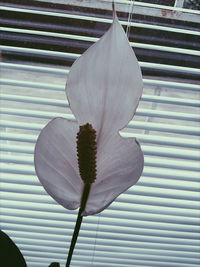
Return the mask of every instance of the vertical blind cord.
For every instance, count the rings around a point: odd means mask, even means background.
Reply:
[[[99,213],[98,215],[97,228],[96,226],[95,240],[93,250],[92,256],[91,263],[90,267],[92,267],[94,262],[95,254],[96,250],[97,238],[98,240],[99,227],[100,223],[101,213]]]
[[[134,4],[135,0],[132,0],[132,1],[129,7],[128,21],[126,31],[127,38],[129,38],[130,30],[131,23],[132,19],[133,13]]]

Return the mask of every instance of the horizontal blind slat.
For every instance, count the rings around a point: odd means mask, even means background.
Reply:
[[[33,35],[50,37],[59,38],[69,39],[81,41],[92,42],[92,43],[96,42],[100,39],[99,38],[87,36],[79,35],[67,34],[63,34],[54,32],[50,32],[34,30],[21,29],[6,27],[1,27],[1,30],[7,32]],[[191,55],[196,56],[200,56],[200,51],[192,49],[187,49],[172,47],[169,46],[167,47],[159,45],[154,45],[142,43],[132,42],[130,42],[130,45],[135,48],[155,50],[174,53]]]
[[[124,247],[125,245],[128,249],[135,245],[135,247],[138,247],[142,249],[148,248],[146,249],[159,249],[165,252],[167,250],[172,250],[176,249],[178,251],[182,249],[183,250],[183,254],[188,252],[191,253],[193,252],[193,246],[189,246],[185,247],[180,245],[173,245],[163,244],[157,245],[152,243],[150,247],[148,243],[143,242],[131,241],[133,242],[120,241],[120,239],[118,243],[117,241],[116,247],[120,246]],[[62,240],[57,241],[55,240],[47,240],[49,239],[44,240],[40,239],[40,244],[44,246],[52,247],[54,245],[59,248],[59,247],[66,246],[66,242]],[[36,239],[28,238],[24,236],[25,237],[20,237],[20,233],[15,233],[14,239],[20,244],[21,243],[29,245],[33,244],[34,245],[38,243]],[[82,238],[79,243],[78,245],[80,246],[89,245],[93,245],[94,242],[90,240],[92,239],[86,238]],[[103,246],[111,246],[113,241],[108,240],[104,240],[106,241],[100,239],[98,242],[98,245]],[[13,230],[9,229],[6,230],[13,234]],[[195,255],[197,251],[198,254],[198,251],[194,250]]]
[[[34,49],[30,48],[18,47],[9,46],[1,45],[0,48],[2,51],[15,52],[26,53],[39,55],[51,57],[60,57],[63,59],[69,59],[73,60],[77,59],[80,55],[81,54],[70,53],[64,52],[52,51],[41,49]],[[188,67],[178,66],[162,64],[146,62],[140,62],[139,60],[139,64],[141,68],[145,68],[158,70],[173,71],[179,73],[188,73],[196,75],[198,75],[200,74],[200,70],[198,68],[194,68]]]
[[[69,72],[67,69],[49,67],[42,67],[44,66],[18,64],[14,63],[8,63],[2,62],[1,61],[0,66],[3,69],[8,69],[22,71],[29,71],[52,74],[59,75],[67,76]],[[200,91],[200,85],[191,83],[176,82],[172,81],[164,80],[159,80],[149,79],[143,78],[143,81],[144,85],[153,86],[160,86],[166,88],[180,89],[181,90]]]
[[[146,255],[142,257],[141,253],[139,253],[135,255],[121,252],[115,253],[107,251],[103,252],[99,251],[95,253],[95,257],[99,258],[99,260],[103,262],[107,262],[106,260],[110,261],[112,264],[116,261],[116,264],[130,263],[131,265],[131,261],[140,260],[147,261],[151,261],[162,262],[167,257],[160,255],[154,255],[146,254]],[[25,253],[29,256],[39,255],[37,256],[40,257],[52,259],[56,258],[64,261],[66,260],[66,256],[64,252],[57,251],[56,253],[48,252],[44,251],[40,252],[39,251],[35,252],[36,251],[33,252],[29,249],[27,250],[24,248]],[[199,259],[186,258],[182,257],[177,259],[177,257],[171,256],[169,261],[169,266],[175,266],[172,264],[182,264],[182,263],[186,266],[187,263],[192,265],[199,264]],[[79,248],[75,254],[74,252],[74,258],[79,257],[77,258],[86,257],[90,257],[91,255],[91,250],[88,250]]]
[[[54,221],[50,219],[48,220],[49,222],[48,226],[45,229],[45,226],[39,222],[42,219],[29,220],[22,217],[20,221],[14,214],[13,216],[13,222],[11,222],[11,217],[2,215],[2,227],[5,229],[14,230],[16,226],[16,231],[22,231],[27,232],[31,229],[30,233],[34,233],[50,235],[62,235],[60,236],[68,235],[70,240],[70,236],[73,230],[74,222],[66,222],[65,226],[61,225],[54,225]],[[154,240],[163,238],[164,239],[170,239],[173,244],[173,239],[177,239],[179,238],[183,239],[183,244],[193,245],[198,244],[198,239],[199,235],[197,230],[195,233],[180,232],[168,230],[167,231],[161,228],[160,230],[151,230],[150,228],[144,229],[146,228],[138,228],[133,226],[134,230],[127,228],[130,232],[130,234],[138,236],[143,237],[145,242],[145,238]],[[117,225],[113,227],[109,226],[110,230],[102,224],[99,230],[99,234],[109,238],[110,231],[116,231],[116,234],[120,234],[120,240],[127,240],[128,236],[127,232],[123,231],[124,227],[117,226]],[[93,225],[87,223],[85,227],[83,227],[83,232],[87,232],[87,237],[92,236],[94,231],[95,233],[96,227],[90,227]],[[46,220],[42,218],[43,222],[47,224]],[[6,226],[6,220],[9,223]],[[65,230],[67,226],[67,231]],[[120,233],[120,229],[122,230]]]
[[[189,200],[176,199],[176,202],[172,199],[148,196],[144,197],[139,195],[133,195],[130,199],[130,195],[124,193],[123,197],[118,198],[118,202],[121,203],[123,210],[124,208],[124,204],[130,204],[130,201],[135,204],[142,205],[152,205],[158,207],[163,207],[164,210],[167,206],[167,208],[180,209],[184,209],[184,212],[187,208],[190,212],[195,212],[199,210],[200,206],[199,203]],[[47,203],[51,205],[55,205],[57,203],[49,196],[44,194],[44,195],[23,192],[9,192],[9,190],[5,191],[7,190],[1,192],[2,198],[8,200],[12,200],[30,202],[37,203]],[[115,207],[115,202],[114,202],[111,207]],[[114,210],[119,210],[115,208],[114,208]],[[196,216],[191,216],[194,217]]]
[[[38,104],[51,105],[63,107],[67,107],[68,104],[67,100],[53,99],[46,99],[46,98],[16,95],[14,95],[2,93],[0,97],[1,97],[2,100],[14,101],[18,102],[33,103]],[[142,100],[148,102],[153,102],[166,104],[185,105],[185,106],[200,107],[200,101],[197,99],[183,99],[171,97],[159,96],[143,94],[141,101]],[[11,80],[8,83],[15,86],[19,83],[19,86],[24,86],[26,87],[27,85],[34,88],[46,89],[51,90],[51,88],[53,88],[52,90],[63,91],[64,93],[64,86],[58,86],[60,85],[55,86],[53,85],[49,86],[48,84],[43,84],[39,83],[39,84],[31,82],[32,83],[23,82],[21,85],[21,82],[16,82],[16,83]]]
[[[126,246],[130,246],[127,244],[132,244],[132,242],[138,244],[149,243],[149,241],[152,242],[152,247],[159,244],[163,249],[172,248],[180,248],[187,251],[187,249],[191,251],[197,251],[194,245],[188,242],[186,243],[188,244],[184,244],[180,242],[173,242],[177,240],[171,240],[172,242],[160,242],[159,238],[157,238],[157,243],[155,239],[153,239],[149,240],[148,238],[144,239],[143,237],[136,236],[134,240],[130,242],[130,240],[124,239],[119,239],[119,244],[122,244]],[[9,231],[12,236],[18,238],[23,238],[26,240],[27,238],[33,240],[37,239],[43,241],[62,242],[66,242],[66,235],[56,235],[52,234],[52,235],[48,234],[38,233],[31,233],[24,231],[19,231],[19,230],[15,232],[11,229],[9,230],[10,229],[6,230]],[[113,238],[108,239],[103,237],[99,238],[98,242],[101,244],[102,243],[108,245],[106,244],[110,244],[115,240],[117,239]],[[85,235],[80,238],[80,243],[84,243],[84,241],[89,243],[91,238],[87,235]]]
[[[170,189],[183,190],[193,192],[199,192],[200,188],[199,182],[194,180],[196,179],[188,179],[186,184],[185,182],[186,178],[182,176],[182,180],[175,181],[170,178],[174,178],[172,174],[167,176],[161,175],[161,178],[155,171],[155,176],[154,178],[154,173],[155,169],[151,172],[151,176],[149,178],[148,173],[148,169],[146,172],[146,167],[141,182],[139,181],[135,187],[140,186],[162,188]],[[22,173],[21,175],[19,171],[19,173],[14,171],[8,167],[9,168],[5,170],[4,171],[2,167],[1,178],[1,182],[17,184],[32,185],[39,185],[39,183],[37,179],[29,174],[28,180],[26,175]],[[166,177],[163,181],[162,177]],[[180,172],[180,177],[182,173],[183,172]],[[162,169],[166,170],[167,173],[167,169]],[[161,168],[160,166],[159,171]],[[190,174],[193,173],[192,171]]]
[[[193,114],[200,104],[196,93],[200,91],[200,86],[193,81],[179,82],[175,77],[196,78],[200,73],[199,69],[184,66],[162,64],[147,62],[140,63],[143,72],[151,70],[168,77],[144,78],[145,92],[149,89],[156,94],[157,87],[161,90],[161,95],[143,95],[142,102],[143,107],[149,106],[153,108],[139,108],[136,115],[148,117],[149,122],[137,121],[145,118],[136,116],[136,121],[131,121],[127,129],[121,134],[125,137],[137,137],[142,143],[142,149],[145,155],[145,166],[143,174],[137,184],[122,194],[100,215],[84,218],[85,222],[82,229],[72,263],[76,267],[90,266],[93,261],[97,266],[118,267],[140,266],[145,267],[197,267],[199,263],[198,255],[199,251],[199,176],[200,164],[198,164],[200,142],[197,137],[200,133],[197,124],[200,118],[199,114]],[[67,101],[39,98],[38,92],[55,94],[64,92],[64,85],[69,70],[62,68],[35,66],[29,62],[27,66],[23,64],[1,63],[6,78],[2,80],[2,84],[11,91],[20,89],[21,94],[31,89],[37,97],[2,94],[3,99],[8,106],[2,108],[3,119],[1,141],[3,154],[1,158],[2,174],[1,172],[2,188],[1,196],[2,202],[2,228],[11,236],[22,251],[30,267],[43,265],[48,266],[50,262],[56,260],[64,264],[66,260],[66,249],[69,245],[74,224],[76,219],[77,211],[67,211],[53,200],[44,190],[35,174],[33,163],[33,148],[40,130],[44,127],[46,121],[54,117],[62,115],[62,107],[68,107]],[[151,24],[147,19],[144,23],[131,22],[130,26],[141,28],[147,32],[152,30],[166,34],[171,34],[183,38],[187,36],[195,39],[200,33],[195,29],[196,25],[188,24],[192,19],[192,13],[196,23],[200,12],[142,3],[135,3],[138,14],[150,15],[143,10],[153,10],[155,17],[162,17],[162,26],[159,20]],[[51,18],[83,22],[91,21],[101,26],[109,26],[112,20],[107,18],[91,16],[89,13],[71,14],[41,10],[9,7],[3,6],[0,10],[7,12],[12,15],[37,15],[39,19],[46,18],[51,25]],[[5,45],[1,48],[5,57],[13,55],[38,56],[50,60],[57,58],[73,61],[81,55],[77,48],[77,54],[54,51],[9,46]],[[87,37],[83,28],[83,36],[78,35],[57,33],[56,25],[53,32],[21,29],[2,27],[6,35],[25,34],[29,36],[48,36],[54,38],[66,38],[74,41],[95,42],[97,38]],[[181,55],[190,55],[191,61],[200,53],[195,49],[160,46],[159,43],[151,44],[143,43],[130,44],[136,48],[152,51],[154,55],[158,55],[159,51],[165,54],[170,52],[170,57]],[[14,71],[8,75],[9,70],[25,71],[22,75],[35,75],[43,73],[59,75],[56,79],[60,79],[57,85],[19,80],[11,80],[10,77],[16,77]],[[40,105],[50,105],[52,109],[59,106],[58,112],[37,111]],[[119,0],[117,4],[124,11],[124,6],[129,12],[131,1]],[[71,3],[76,3],[80,13],[83,3],[72,0]],[[34,110],[25,110],[27,103],[33,104]],[[111,1],[104,1],[104,10],[108,5],[111,10]],[[87,7],[94,7],[96,1],[85,3]],[[177,105],[172,107],[178,112],[167,111],[170,105]],[[31,116],[32,123],[22,122]],[[181,14],[180,24],[174,19]],[[179,97],[167,97],[162,94],[176,96],[175,89]],[[189,19],[184,26],[181,20]],[[128,25],[128,21],[123,21],[122,25]],[[67,118],[74,119],[72,115],[66,115]],[[96,243],[95,252],[91,251]],[[21,108],[10,108],[14,105]],[[93,239],[97,233],[99,238]],[[164,19],[163,11],[167,14]],[[136,135],[132,129],[136,129]],[[98,5],[103,4],[98,1]],[[95,31],[93,36],[97,36]],[[161,79],[171,79],[166,81]]]
[[[127,128],[139,129],[144,130],[144,129],[154,131],[168,132],[172,133],[190,135],[196,135],[196,136],[200,135],[200,129],[199,127],[189,126],[176,125],[176,127],[174,127],[174,125],[158,123],[149,122],[133,121],[135,122],[130,122],[127,126]],[[4,127],[9,128],[13,128],[31,130],[41,131],[44,126],[43,124],[35,123],[17,122],[5,120],[1,120],[1,126]],[[67,114],[63,117],[70,120],[74,120],[74,116],[70,114]]]
[[[165,209],[161,206],[152,204],[148,205],[137,203],[136,204],[132,197],[128,203],[128,196],[126,194],[127,200],[126,205],[120,202],[121,198],[117,198],[117,201],[112,203],[112,204],[109,208],[112,210],[118,211],[120,210],[124,212],[137,212],[151,214],[165,215],[185,217],[198,218],[200,211],[193,210],[185,207],[183,210],[181,207],[165,207]],[[7,207],[21,209],[19,208],[37,211],[42,211],[60,213],[66,214],[66,210],[62,206],[58,204],[54,201],[49,198],[49,202],[47,196],[43,199],[47,201],[43,201],[39,202],[40,197],[38,195],[37,199],[36,196],[30,194],[30,199],[25,199],[26,194],[23,199],[22,195],[15,193],[14,194],[7,192],[7,194],[2,192],[2,201],[6,203]],[[108,224],[112,224],[109,218],[104,218]],[[159,222],[154,222],[152,227],[157,228],[157,223]],[[90,220],[91,221],[95,220],[95,217],[91,217]],[[117,218],[113,218],[113,224],[115,223],[116,219]],[[125,221],[119,216],[117,219]],[[143,221],[143,224],[146,224],[146,221]],[[141,226],[141,222],[139,222],[140,227]],[[73,214],[77,212],[75,211]],[[71,218],[68,219],[71,220]],[[135,223],[137,222],[132,222]]]
[[[200,171],[200,163],[191,161],[185,161],[183,165],[183,162],[174,160],[169,160],[165,158],[163,159],[159,159],[145,156],[145,166],[158,167],[168,168],[184,170],[199,171]],[[4,154],[2,153],[0,160],[0,162],[8,163],[12,163],[33,165],[34,163],[34,161],[33,156],[27,156],[29,155],[24,156],[20,155],[12,155]],[[144,152],[144,155],[148,155],[148,154]],[[200,159],[200,154],[199,156],[199,161]]]
[[[20,12],[22,13],[35,14],[47,16],[59,17],[71,19],[76,19],[90,21],[106,23],[112,24],[112,19],[108,19],[92,16],[86,16],[73,14],[65,13],[51,12],[47,11],[37,10],[23,8],[17,8],[2,6],[1,8],[0,6],[0,10],[7,11]],[[183,29],[185,28],[179,28],[156,25],[151,24],[134,22],[120,21],[121,25],[126,25],[130,24],[130,26],[131,26],[148,29],[160,30],[169,32],[173,32],[182,34],[186,34],[195,35],[199,36],[200,34],[198,31]]]
[[[150,109],[138,108],[136,112],[136,115],[141,116],[155,117],[171,119],[182,120],[191,121],[195,121],[200,122],[200,114],[186,113],[180,113],[168,111],[162,111],[154,110]],[[53,117],[62,117],[64,113],[54,112],[50,112],[34,110],[29,110],[21,108],[7,108],[4,107],[0,108],[0,113],[2,114],[29,117],[45,118],[49,119]],[[68,103],[65,107],[69,107]]]
[[[167,251],[151,249],[146,250],[148,249],[127,248],[123,248],[122,246],[121,251],[121,252],[125,251],[125,252],[134,254],[135,253],[141,254],[146,253],[148,256],[149,254],[151,255],[169,256],[167,257],[172,256],[177,257],[182,256],[183,258],[187,257],[188,258],[198,258],[198,254],[196,253],[186,252],[181,254],[179,251]],[[22,240],[19,244],[20,248],[22,245],[24,249],[32,251],[34,250],[39,251],[53,252],[55,253],[57,251],[61,253],[62,253],[64,248],[65,248],[64,243],[62,247],[50,246],[38,246],[38,247],[34,245],[24,243]],[[105,252],[106,251],[116,253],[116,249],[115,249],[111,246],[102,246],[98,245],[99,251]],[[90,251],[93,249],[93,245],[88,245],[87,243],[85,244],[80,244],[76,247],[83,250],[84,249]]]
[[[200,141],[197,139],[193,139],[189,140],[184,138],[171,137],[163,136],[149,135],[151,134],[146,135],[133,133],[123,132],[119,133],[125,137],[134,137],[138,138],[141,142],[167,146],[184,147],[196,149],[200,148]],[[37,135],[30,134],[16,133],[6,132],[2,132],[0,136],[0,140],[9,141],[27,142],[31,143],[35,143],[37,139]]]
[[[188,190],[184,189],[179,189],[179,190],[172,188],[165,187],[161,185],[157,184],[156,183],[156,187],[159,187],[159,190],[155,191],[155,184],[153,184],[146,186],[141,183],[142,184],[135,185],[133,189],[128,189],[130,190],[126,193],[129,194],[133,194],[143,196],[162,197],[174,199],[178,199],[195,201],[199,201],[200,199],[199,192],[190,190],[188,195]],[[39,182],[34,183],[30,184],[25,184],[9,183],[9,181],[6,181],[1,183],[1,190],[5,192],[24,193],[37,194],[41,195],[45,195],[46,193],[42,187],[40,186]],[[189,177],[189,178],[186,176],[182,178],[181,176],[181,172],[179,170],[179,174],[174,175],[172,174],[159,174],[159,172],[155,173],[156,174],[152,177],[173,179],[177,177],[181,180],[186,181],[191,181],[195,182],[197,179]],[[32,172],[28,170],[21,170],[15,171],[9,170],[9,171],[5,169],[4,172],[20,174],[20,173],[30,175],[34,175],[34,169]],[[149,177],[148,172],[149,171],[145,171],[144,170],[143,175]],[[194,173],[190,172],[191,173],[194,175]],[[161,170],[165,171],[160,168]]]
[[[194,160],[199,160],[200,156],[200,152],[197,150],[192,150],[173,148],[168,148],[162,147],[164,148],[159,147],[157,148],[153,146],[148,146],[142,145],[142,147],[144,154],[149,155],[156,156],[171,157],[183,159]],[[11,144],[1,144],[1,149],[2,151],[11,152],[22,153],[33,154],[34,152],[34,147],[31,145],[23,145],[23,146]]]
[[[122,215],[120,217],[116,211],[111,208],[110,211],[109,216],[105,213],[102,214],[101,219],[101,229],[104,229],[105,232],[114,232],[112,231],[115,227],[119,228],[116,231],[124,233],[129,234],[127,233],[136,230],[133,228],[146,229],[142,234],[152,234],[147,229],[152,230],[154,234],[158,233],[167,237],[171,236],[170,235],[170,231],[176,236],[185,234],[192,237],[195,232],[197,236],[193,239],[198,240],[199,234],[198,218],[192,217],[191,221],[185,216],[168,215],[158,214],[139,212],[135,211],[135,214],[131,214],[131,211],[129,212],[121,210]],[[57,211],[56,212],[45,210],[40,211],[35,209],[29,210],[28,206],[20,206],[16,208],[12,205],[4,201],[6,205],[2,210],[2,222],[8,221],[11,225],[16,223],[19,224],[23,220],[24,220],[22,224],[30,224],[37,225],[42,227],[46,227],[46,230],[50,235],[52,226],[57,227],[54,229],[54,233],[59,233],[60,230],[65,231],[65,227],[73,229],[73,225],[76,219],[76,215],[77,211],[73,212],[72,216],[70,217],[66,223],[66,213]],[[82,228],[91,231],[96,228],[96,224],[98,219],[99,218],[95,217],[87,220],[85,217],[85,226]],[[112,214],[113,218],[113,223],[110,219]],[[46,225],[46,220],[49,220],[49,224]],[[164,229],[166,232],[161,233]],[[44,219],[41,223],[40,219]],[[13,221],[11,220],[13,215]],[[22,229],[24,228],[19,225]]]

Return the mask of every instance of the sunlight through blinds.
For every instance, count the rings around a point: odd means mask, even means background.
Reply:
[[[199,138],[200,130],[200,105],[199,34],[200,11],[150,4],[135,1],[132,9],[133,13],[129,31],[129,39],[138,59],[143,73],[144,91],[135,117],[120,134],[125,137],[137,137],[144,153],[145,163],[143,174],[137,184],[122,194],[105,210],[97,215],[85,217],[83,222],[71,265],[75,267],[91,266],[118,267],[198,267],[200,263],[199,253],[200,247],[200,142]],[[72,211],[66,210],[55,202],[45,191],[36,176],[33,161],[34,146],[41,130],[53,117],[62,117],[74,120],[67,101],[64,90],[70,66],[84,51],[101,37],[108,28],[112,20],[111,1],[83,1],[74,0],[70,1],[26,1],[4,1],[0,9],[2,30],[1,95],[1,133],[0,137],[1,151],[1,229],[8,234],[21,250],[29,267],[49,266],[54,260],[64,266],[78,210]],[[129,8],[132,1],[116,1],[116,7],[120,21],[126,31]]]

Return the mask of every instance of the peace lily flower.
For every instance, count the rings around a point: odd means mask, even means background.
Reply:
[[[83,216],[99,213],[112,203],[117,196],[136,183],[142,173],[144,162],[143,155],[139,144],[135,138],[122,138],[118,131],[125,127],[132,118],[138,105],[142,92],[142,78],[141,71],[134,53],[114,11],[113,22],[108,31],[80,57],[72,65],[67,81],[66,92],[70,106],[76,120],[72,121],[62,118],[56,118],[49,122],[39,135],[35,149],[35,167],[38,178],[48,193],[59,203],[66,208],[72,210],[80,207],[65,267],[69,267],[81,224]]]
[[[129,44],[127,37],[114,11],[113,23],[107,32],[81,56],[78,58],[72,66],[69,74],[66,88],[66,92],[71,109],[77,121],[73,121],[62,118],[56,118],[49,122],[46,127],[42,130],[38,138],[35,149],[35,166],[37,175],[40,181],[48,193],[60,204],[66,208],[71,210],[76,209],[80,206],[84,185],[87,181],[80,175],[80,163],[77,158],[77,135],[79,128],[83,131],[88,128],[90,133],[92,133],[96,140],[91,141],[94,146],[92,159],[82,159],[82,168],[86,164],[88,160],[94,163],[92,174],[94,175],[89,182],[91,186],[87,200],[82,215],[90,215],[98,213],[110,205],[117,196],[136,183],[141,175],[143,168],[143,154],[136,139],[132,138],[124,138],[120,136],[119,130],[125,127],[132,118],[138,105],[142,92],[142,80],[141,71],[134,53]],[[84,141],[79,140],[84,148]]]

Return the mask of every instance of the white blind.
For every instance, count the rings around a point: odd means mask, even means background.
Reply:
[[[75,267],[91,266],[120,267],[140,266],[145,267],[198,267],[200,263],[199,255],[200,243],[200,213],[199,208],[200,192],[200,170],[199,109],[200,103],[199,99],[200,83],[198,30],[200,14],[198,11],[141,3],[133,5],[133,14],[129,38],[138,58],[143,73],[144,93],[134,118],[122,133],[124,137],[134,136],[138,138],[145,156],[145,167],[142,176],[137,184],[121,195],[105,210],[98,215],[85,217],[83,222],[71,265]],[[73,1],[64,5],[41,3],[37,1],[25,2],[5,1],[0,10],[2,15],[2,22],[1,108],[1,227],[19,247],[30,267],[48,266],[52,261],[59,261],[64,267],[77,214],[77,211],[68,211],[54,201],[44,190],[35,174],[33,162],[33,151],[38,134],[50,119],[57,117],[73,118],[67,102],[64,90],[70,65],[79,55],[105,32],[111,22],[111,1]],[[117,8],[122,25],[126,26],[131,1],[119,1]]]

